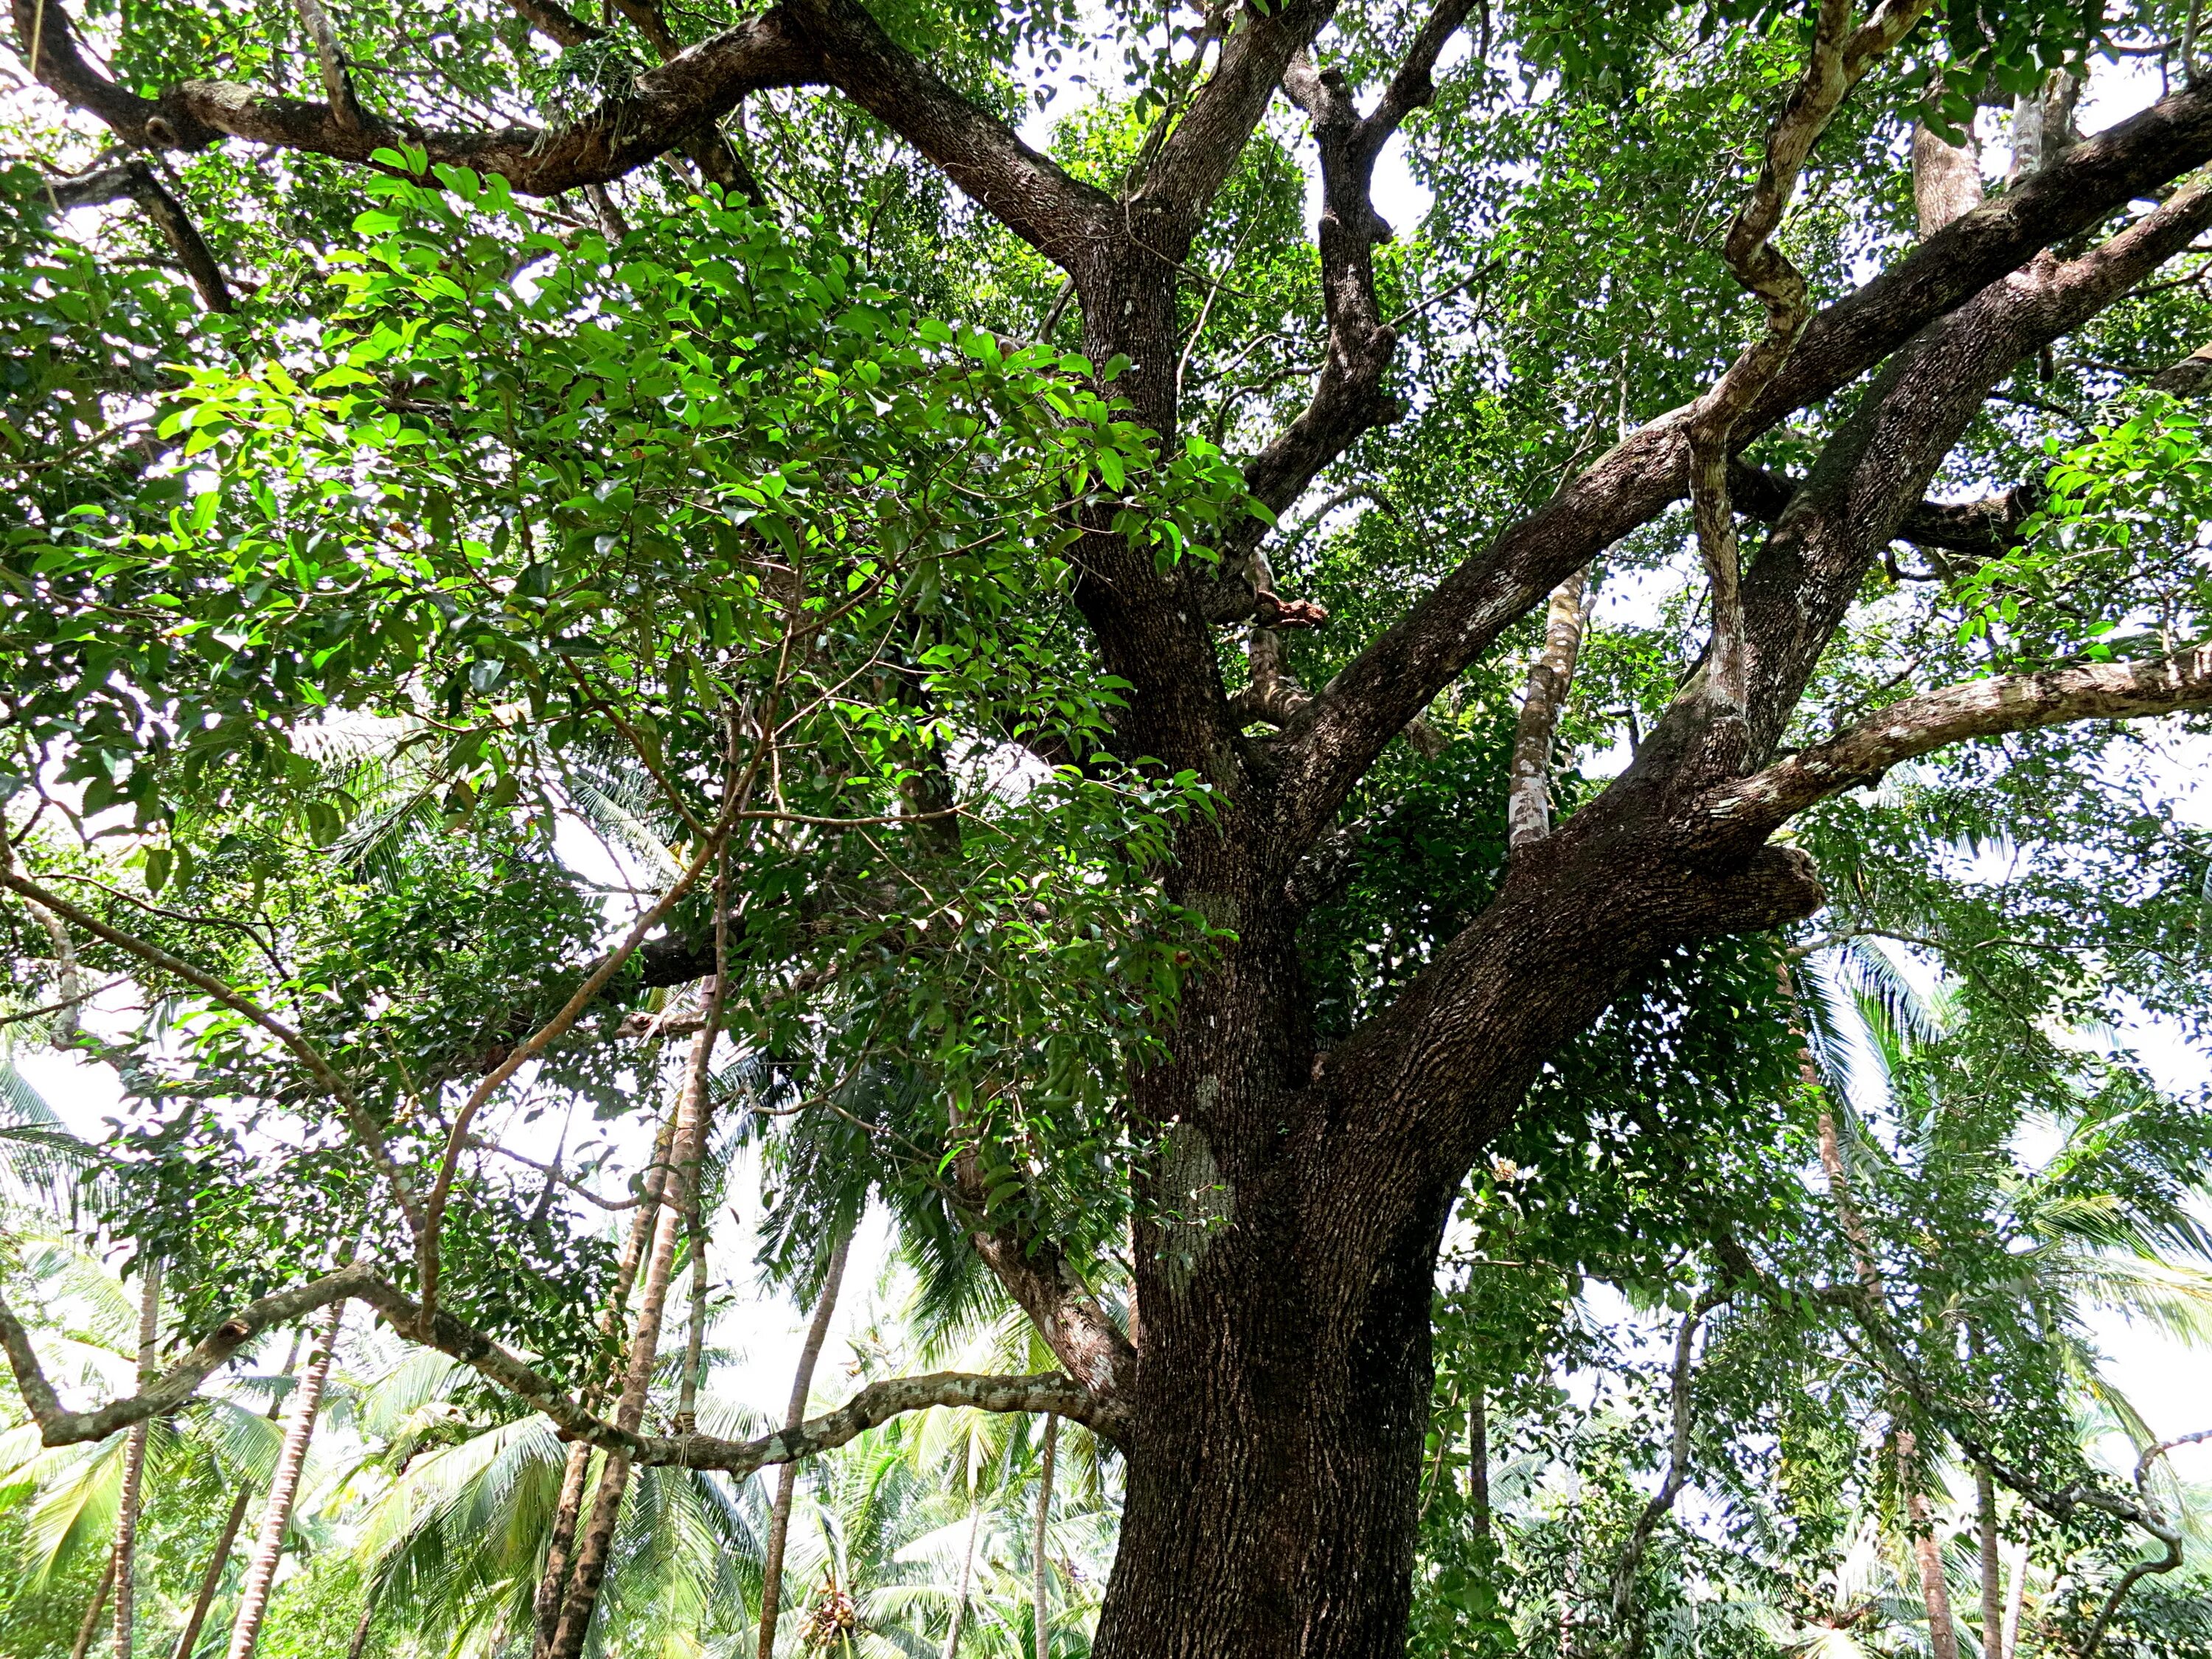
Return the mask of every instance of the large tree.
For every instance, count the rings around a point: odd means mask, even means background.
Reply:
[[[8,1320],[9,1358],[49,1442],[86,1439],[171,1408],[258,1330],[358,1297],[623,1463],[753,1471],[931,1403],[1066,1415],[1120,1448],[1127,1498],[1097,1645],[1106,1655],[1381,1655],[1403,1644],[1430,1402],[1436,1256],[1461,1183],[1559,1057],[1689,948],[1799,923],[1826,902],[1798,823],[1901,765],[1965,744],[2212,706],[2195,550],[2087,560],[2038,505],[2029,437],[1991,421],[2018,373],[2094,330],[2212,227],[2212,92],[2192,82],[2074,143],[2068,88],[2094,49],[2172,46],[2164,10],[2084,29],[2075,9],[1936,23],[1925,5],[1501,11],[1291,0],[1114,21],[1131,87],[1066,118],[1048,156],[1011,119],[1029,88],[1081,60],[1073,13],[792,0],[742,17],[624,0],[592,21],[544,0],[425,18],[380,9],[127,10],[104,64],[58,0],[15,0],[16,50],[37,81],[122,148],[25,194],[25,210],[129,199],[222,323],[198,331],[146,504],[110,421],[26,429],[25,529],[11,553],[24,789],[59,774],[158,829],[188,802],[200,836],[155,846],[146,884],[210,879],[304,764],[216,800],[198,732],[302,730],[335,707],[410,718],[445,767],[379,783],[464,829],[523,799],[542,763],[580,800],[640,777],[675,849],[659,893],[611,946],[511,836],[416,909],[285,900],[323,953],[266,971],[279,933],[94,902],[28,834],[3,881],[102,959],[223,1010],[200,1089],[328,1102],[355,1139],[329,1156],[378,1234],[356,1263],[202,1319],[199,1346],[135,1400],[66,1411]],[[501,1254],[465,1202],[478,1115],[528,1062],[726,1024],[742,1003],[774,1110],[824,1110],[972,1250],[1042,1334],[1060,1373],[879,1382],[842,1411],[755,1443],[642,1431],[641,1385],[605,1416],[604,1356],[500,1302]],[[1698,599],[1586,667],[1631,705],[1633,758],[1602,787],[1553,773],[1594,585],[1692,546]],[[1441,846],[1406,923],[1346,915],[1364,861],[1424,811]],[[1415,258],[1374,207],[1377,163],[1425,121],[1418,166],[1437,204]],[[94,401],[134,390],[86,370],[115,300],[44,333],[52,383]],[[1982,101],[2014,106],[2015,175],[1986,203],[1966,129]],[[712,1104],[697,1043],[671,1165],[696,1182]],[[353,208],[374,189],[334,304],[307,270]],[[1900,611],[1898,543],[1923,549],[1942,600]],[[1029,751],[1029,791],[975,781],[993,744]],[[1058,996],[1008,967],[1021,928],[1046,941]],[[1297,143],[1310,146],[1318,248],[1297,250]],[[382,535],[386,550],[339,582],[310,562]],[[1546,633],[1516,713],[1498,717],[1540,611]],[[544,1640],[579,1650],[595,1577]],[[477,954],[384,965],[428,932]],[[1100,1291],[1128,1213],[1127,1310]],[[543,996],[487,1000],[534,951]],[[573,757],[525,763],[533,732]]]

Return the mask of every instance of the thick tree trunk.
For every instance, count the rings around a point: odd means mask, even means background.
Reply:
[[[345,1303],[342,1300],[331,1304],[295,1395],[240,1597],[226,1659],[252,1659],[281,1557],[321,1397],[333,1358]]]
[[[128,1431],[112,1559],[114,1606],[113,1639],[115,1659],[132,1659],[135,1607],[135,1546],[140,1517],[143,1472],[150,1423],[143,1421]],[[159,1262],[149,1259],[143,1266],[137,1361],[138,1381],[142,1389],[153,1380],[157,1345],[161,1273]]]
[[[761,1610],[757,1647],[757,1659],[773,1659],[776,1627],[781,1615],[782,1574],[799,1465],[787,1462],[779,1467],[765,1549]],[[795,1371],[784,1427],[795,1428],[804,1420],[814,1372],[829,1332],[848,1259],[852,1233],[848,1230],[835,1245]]]

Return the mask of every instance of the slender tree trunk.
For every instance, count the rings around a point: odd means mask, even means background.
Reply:
[[[1487,1443],[1486,1389],[1479,1382],[1474,1391],[1469,1409],[1468,1497],[1479,1546],[1486,1552],[1491,1541],[1491,1505],[1488,1474],[1489,1451]]]
[[[100,1627],[100,1619],[115,1580],[116,1562],[114,1553],[111,1549],[103,1573],[85,1614],[71,1651],[70,1659],[86,1659]]]
[[[1929,1624],[1933,1659],[1959,1659],[1958,1642],[1938,1541],[1935,1535],[1928,1504],[1918,1481],[1916,1439],[1911,1431],[1901,1429],[1896,1434],[1896,1453],[1899,1484],[1904,1500],[1913,1551],[1917,1561],[1923,1600]]]
[[[1545,837],[1551,827],[1550,775],[1558,726],[1572,680],[1583,630],[1588,568],[1575,573],[1552,592],[1547,604],[1546,643],[1529,671],[1509,768],[1508,823],[1510,843],[1516,848]]]
[[[1050,1642],[1049,1609],[1050,1561],[1048,1552],[1048,1524],[1052,1499],[1059,1418],[1053,1414],[1047,1415],[1042,1453],[1033,1546],[1033,1626],[1036,1659],[1049,1659]]]
[[[131,1659],[135,1618],[135,1547],[141,1512],[143,1470],[151,1420],[141,1422],[128,1431],[112,1559],[114,1605],[113,1638],[115,1659]],[[154,1377],[158,1335],[161,1272],[159,1262],[149,1258],[143,1264],[137,1374],[142,1389]]]
[[[192,1608],[174,1651],[174,1659],[190,1659],[220,1585],[251,1498],[251,1484],[241,1483],[211,1553]]]
[[[678,1404],[673,1419],[674,1431],[679,1437],[696,1434],[696,1407],[710,1290],[706,1231],[695,1212],[690,1227],[691,1269],[687,1340],[680,1378]]]
[[[710,1109],[707,1090],[708,1064],[719,1029],[720,989],[710,994],[708,1014],[694,1043],[672,1145],[673,1186],[664,1186],[649,1255],[646,1261],[636,1325],[630,1344],[625,1383],[617,1402],[615,1422],[623,1430],[635,1432],[642,1422],[655,1364],[678,1238],[686,1225]],[[604,1582],[630,1466],[628,1458],[617,1451],[605,1457],[589,1516],[581,1532],[550,1646],[551,1659],[579,1659]]]
[[[782,1571],[795,1492],[798,1465],[787,1462],[779,1467],[766,1544],[761,1613],[757,1647],[757,1659],[773,1659],[775,1632],[781,1613]],[[852,1231],[847,1231],[835,1245],[798,1362],[785,1419],[785,1428],[797,1427],[804,1420],[815,1370],[831,1324],[848,1255]]]
[[[1986,1468],[1976,1468],[1978,1521],[1979,1524],[1983,1659],[2005,1659],[2006,1649],[2003,1636],[2002,1577],[1994,1480]]]
[[[2001,1630],[2001,1645],[2003,1655],[2008,1659],[2017,1652],[2019,1629],[2023,1611],[2028,1564],[2027,1545],[2022,1541],[2014,1549],[2009,1583]]]
[[[957,1659],[972,1584],[972,1571],[981,1516],[981,1507],[971,1492],[970,1518],[957,1593],[951,1613],[943,1659]]]
[[[173,1659],[190,1659],[206,1618],[219,1589],[251,1498],[251,1482],[242,1482],[210,1559],[191,1615],[180,1637]],[[289,1378],[297,1362],[301,1343],[300,1334],[295,1328],[280,1375]],[[271,1402],[264,1418],[273,1421],[279,1414],[283,1402],[281,1395]]]
[[[373,1631],[376,1606],[375,1587],[372,1583],[364,1594],[362,1608],[348,1648],[347,1659],[362,1659]]]
[[[579,1441],[570,1445],[564,1463],[563,1480],[550,1528],[547,1553],[532,1605],[537,1626],[532,1659],[548,1659],[555,1637],[571,1567],[574,1544],[593,1455],[590,1444]],[[641,1184],[640,1199],[617,1268],[617,1282],[599,1321],[602,1337],[611,1337],[626,1324],[626,1314],[637,1270],[657,1225],[678,1115],[672,1112],[666,1115],[656,1134],[651,1160]],[[590,1396],[592,1405],[599,1402],[596,1389]]]
[[[294,1398],[270,1489],[264,1505],[233,1628],[227,1659],[252,1659],[277,1571],[321,1397],[332,1362],[345,1304],[342,1299],[331,1304]]]

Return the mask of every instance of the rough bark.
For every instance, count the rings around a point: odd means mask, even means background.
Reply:
[[[708,998],[708,1017],[694,1040],[672,1145],[671,1184],[663,1190],[639,1297],[639,1309],[629,1344],[628,1369],[613,1419],[617,1429],[635,1434],[642,1421],[658,1352],[661,1326],[678,1236],[686,1226],[710,1111],[708,1085],[709,1057],[720,1031],[720,981]],[[578,1659],[595,1612],[633,1460],[619,1449],[605,1457],[587,1522],[582,1529],[550,1644],[553,1659]]]
[[[825,1269],[823,1283],[797,1364],[785,1420],[786,1430],[796,1430],[804,1423],[814,1373],[831,1324],[848,1255],[852,1234],[849,1229],[838,1237]],[[773,1659],[775,1632],[781,1610],[782,1571],[799,1469],[795,1462],[787,1462],[779,1468],[765,1547],[761,1609],[757,1650],[759,1659]]]
[[[113,1650],[117,1659],[132,1659],[135,1619],[135,1549],[140,1515],[143,1472],[150,1422],[143,1419],[131,1427],[125,1443],[121,1491],[112,1553],[113,1618]],[[137,1375],[142,1389],[154,1376],[159,1332],[161,1272],[159,1261],[149,1258],[142,1262],[142,1289],[138,1328]]]
[[[1909,1431],[1900,1429],[1896,1435],[1895,1447],[1899,1488],[1904,1500],[1911,1547],[1917,1565],[1921,1595],[1929,1624],[1930,1645],[1935,1659],[1959,1659],[1959,1648],[1939,1543],[1935,1536],[1926,1498],[1919,1484],[1915,1436]]]
[[[537,1629],[533,1651],[539,1659],[550,1651],[569,1571],[575,1533],[580,1516],[593,1449],[590,1442],[580,1439],[570,1445],[565,1460],[562,1483],[549,1533],[548,1549],[532,1605]],[[640,1183],[641,1201],[633,1219],[617,1267],[617,1279],[598,1322],[601,1338],[610,1338],[623,1319],[637,1268],[657,1224],[676,1124],[675,1113],[667,1113],[656,1133],[651,1159]]]
[[[292,1401],[270,1489],[264,1504],[252,1556],[249,1561],[226,1659],[252,1659],[278,1565],[324,1389],[334,1357],[345,1304],[341,1298],[330,1303]]]
[[[1913,129],[1913,178],[1918,234],[1925,239],[1981,204],[1984,198],[1978,158],[1972,146],[1954,146],[1934,132],[1924,122],[1918,122]]]

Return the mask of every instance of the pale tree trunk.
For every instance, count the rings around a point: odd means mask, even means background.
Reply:
[[[173,1659],[190,1659],[222,1579],[251,1497],[251,1482],[242,1482],[212,1553],[190,1617],[178,1643]],[[295,1330],[280,1375],[289,1378],[298,1358],[300,1336]],[[283,1402],[281,1395],[272,1401],[264,1417],[272,1420],[278,1416]]]
[[[101,1577],[81,1626],[70,1655],[70,1659],[86,1659],[100,1626],[100,1618],[113,1585],[115,1576],[115,1557],[111,1550]]]
[[[1558,725],[1573,677],[1583,630],[1588,568],[1577,571],[1552,591],[1547,606],[1545,645],[1529,672],[1510,760],[1508,804],[1509,844],[1516,848],[1548,835],[1551,820],[1550,773]]]
[[[1916,123],[1913,136],[1912,167],[1918,234],[1924,240],[1982,203],[1983,192],[1978,157],[1972,147],[1953,146],[1923,123]]]
[[[957,1659],[972,1585],[972,1572],[981,1509],[971,1492],[970,1518],[957,1593],[951,1613],[943,1659]]]
[[[114,1606],[113,1638],[115,1659],[131,1659],[134,1626],[135,1547],[141,1511],[143,1468],[151,1421],[142,1421],[129,1431],[125,1446],[123,1480],[112,1557]],[[161,1273],[159,1262],[149,1259],[143,1265],[137,1375],[142,1389],[153,1380],[157,1345]]]
[[[798,1471],[796,1463],[787,1462],[779,1466],[765,1550],[761,1613],[757,1648],[757,1659],[773,1659],[776,1627],[781,1615],[782,1567],[786,1553]],[[803,1422],[811,1390],[813,1376],[830,1327],[850,1249],[851,1230],[845,1231],[833,1249],[821,1290],[799,1356],[786,1414],[785,1428],[794,1428]]]
[[[1923,1601],[1929,1622],[1931,1651],[1935,1659],[1959,1659],[1959,1649],[1938,1540],[1935,1536],[1929,1507],[1917,1480],[1916,1437],[1910,1431],[1900,1429],[1896,1433],[1896,1452],[1899,1485],[1904,1501],[1912,1548],[1918,1565]]]
[[[1994,1480],[1986,1467],[1976,1468],[1977,1503],[1980,1551],[1983,1659],[2004,1659],[2002,1579]]]
[[[1050,1639],[1049,1623],[1050,1567],[1048,1552],[1048,1522],[1052,1499],[1059,1416],[1048,1413],[1046,1421],[1041,1461],[1033,1549],[1033,1621],[1036,1659],[1049,1659]]]
[[[709,1106],[707,1086],[708,1061],[719,1030],[720,991],[709,997],[708,1014],[694,1043],[672,1144],[674,1189],[664,1185],[644,1273],[635,1328],[629,1346],[628,1369],[614,1415],[617,1427],[635,1433],[642,1422],[655,1364],[678,1238],[685,1227],[698,1175]],[[603,1585],[630,1466],[626,1455],[611,1450],[605,1455],[590,1513],[581,1533],[550,1646],[552,1659],[579,1659]]]
[[[226,1659],[251,1659],[265,1613],[313,1433],[322,1395],[332,1362],[345,1304],[342,1299],[330,1305],[297,1389],[280,1449],[279,1456],[258,1531],[255,1549],[246,1571]]]
[[[2002,1624],[2001,1645],[2003,1655],[2008,1659],[2017,1651],[2019,1630],[2023,1611],[2027,1578],[2029,1564],[2027,1545],[2023,1541],[2014,1548],[2008,1589]]]
[[[572,1562],[571,1556],[592,1456],[590,1443],[580,1441],[570,1444],[564,1464],[563,1480],[553,1518],[546,1557],[533,1603],[537,1630],[533,1659],[547,1659],[555,1637]],[[676,1114],[670,1113],[656,1134],[650,1164],[641,1183],[640,1200],[618,1266],[616,1283],[599,1320],[601,1336],[610,1337],[625,1324],[628,1304],[638,1268],[657,1225],[676,1125]],[[596,1387],[587,1396],[587,1403],[596,1407],[599,1402]]]

